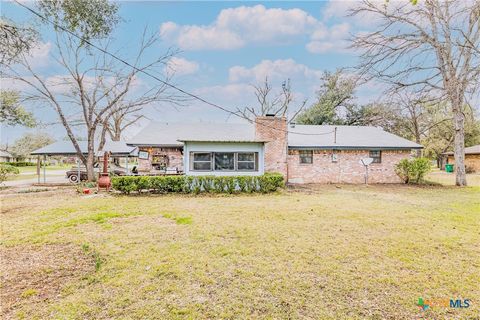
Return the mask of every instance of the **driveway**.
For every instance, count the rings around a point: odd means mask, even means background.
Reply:
[[[69,181],[65,176],[65,170],[51,170],[46,172],[46,180],[45,178],[46,183],[65,183]],[[39,182],[38,177],[33,178],[19,179],[9,181],[5,181],[2,185],[12,187],[24,186],[28,186]],[[40,177],[40,183],[44,183],[43,172],[42,170]]]

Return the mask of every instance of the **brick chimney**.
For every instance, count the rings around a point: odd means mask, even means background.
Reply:
[[[256,117],[255,122],[255,135],[256,139],[266,141],[264,150],[265,168],[265,172],[277,172],[282,173],[286,178],[287,176],[287,122],[285,117],[277,117],[274,115],[267,115],[265,116]]]

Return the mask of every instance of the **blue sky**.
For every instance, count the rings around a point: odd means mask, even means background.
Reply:
[[[149,53],[146,58],[152,58],[164,52],[169,48],[178,48],[180,52],[171,62],[171,66],[176,72],[172,82],[230,110],[253,105],[255,101],[252,86],[268,76],[277,90],[285,79],[290,78],[295,97],[294,107],[306,98],[311,105],[315,100],[315,92],[319,84],[319,77],[323,71],[344,67],[353,67],[356,62],[355,53],[347,49],[349,36],[353,33],[368,30],[369,19],[345,18],[346,11],[353,2],[332,2],[165,2],[157,1],[135,2],[120,2],[120,14],[124,20],[118,27],[113,36],[122,56],[127,59],[132,58],[141,33],[145,27],[161,36],[162,42]],[[146,109],[146,113],[151,120],[172,122],[181,121],[239,121],[220,111],[196,101],[192,101],[177,109],[167,105],[161,105]],[[51,56],[54,50],[52,28],[41,27],[42,41],[32,54],[41,74],[47,78],[62,74]],[[26,10],[10,2],[2,2],[2,15],[20,23],[31,21],[32,17]],[[56,115],[48,106],[26,105],[41,120],[48,123],[56,121]],[[25,132],[39,130],[22,128],[2,127],[2,143],[11,143]],[[366,84],[357,94],[362,102],[375,99],[379,93],[375,86]],[[61,140],[65,135],[63,128],[57,125],[41,129]],[[126,133],[126,138],[133,135],[146,124],[147,119]],[[142,82],[147,85],[154,79],[142,78]],[[2,80],[2,87],[7,88],[11,85]],[[33,2],[25,2],[28,6],[33,6]]]

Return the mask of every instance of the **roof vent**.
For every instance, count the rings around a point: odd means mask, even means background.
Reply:
[[[294,121],[290,122],[290,126],[291,128],[295,128],[296,124],[296,123],[297,122]]]
[[[267,114],[264,116],[269,117],[275,117],[275,114]]]

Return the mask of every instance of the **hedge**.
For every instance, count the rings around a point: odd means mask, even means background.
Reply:
[[[275,191],[279,188],[284,186],[284,180],[282,175],[277,173],[267,173],[261,176],[163,176],[116,176],[111,178],[112,184],[112,188],[125,194],[144,191],[156,193],[192,193],[196,194],[203,193],[251,193],[255,192],[266,193]]]
[[[16,167],[34,166],[36,166],[36,163],[30,162],[18,161],[16,162],[1,162],[0,164],[8,165]]]

